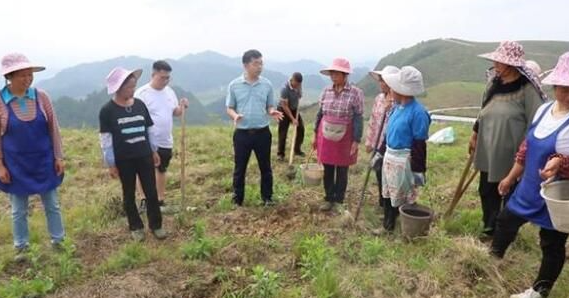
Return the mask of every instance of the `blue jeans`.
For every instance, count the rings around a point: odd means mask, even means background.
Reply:
[[[13,230],[14,246],[17,248],[22,248],[29,245],[28,214],[28,196],[18,196],[10,193],[9,197],[11,202],[12,212]],[[47,220],[47,225],[51,238],[52,243],[58,243],[62,241],[65,235],[60,208],[56,189],[40,194]]]

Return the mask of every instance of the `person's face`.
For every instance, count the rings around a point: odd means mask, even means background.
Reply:
[[[301,83],[300,83],[293,79],[291,79],[290,82],[291,87],[295,89],[297,89],[301,87]]]
[[[344,73],[336,71],[331,71],[330,73],[330,77],[334,85],[345,85],[347,75]]]
[[[381,77],[380,78],[378,82],[378,84],[382,92],[386,94],[390,91],[389,87]]]
[[[10,81],[12,86],[17,89],[20,90],[25,90],[31,87],[34,78],[32,69],[25,69],[17,71],[16,71],[10,74],[8,78]]]
[[[513,73],[517,71],[514,67],[498,62],[493,62],[494,70],[496,76],[502,78],[507,77],[513,74]]]
[[[169,84],[171,77],[170,72],[163,70],[159,70],[161,71],[153,71],[151,79],[152,81],[152,86],[159,90],[163,89]]]
[[[117,92],[117,96],[121,98],[132,98],[134,95],[136,87],[137,79],[135,78],[129,78]]]
[[[263,62],[262,57],[258,57],[260,58],[253,58],[249,63],[245,64],[244,65],[245,71],[251,76],[256,77],[260,75],[263,69]]]
[[[569,86],[555,86],[554,88],[555,98],[560,102],[561,102],[566,105],[569,104]]]

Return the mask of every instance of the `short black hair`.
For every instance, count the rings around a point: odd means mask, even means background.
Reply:
[[[301,73],[299,72],[294,72],[292,75],[292,79],[297,82],[300,83],[302,83],[303,79],[303,77]]]
[[[255,49],[252,49],[245,52],[242,57],[242,62],[243,64],[247,64],[251,62],[253,59],[257,59],[262,57],[262,56],[261,52]]]
[[[159,61],[155,61],[152,66],[153,71],[164,71],[171,72],[172,70],[172,69],[169,63],[168,63],[164,60],[157,60]]]

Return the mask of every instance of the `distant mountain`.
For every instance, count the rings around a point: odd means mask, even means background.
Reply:
[[[151,67],[153,60],[134,56],[125,56],[97,62],[87,63],[64,69],[51,78],[37,82],[37,86],[47,90],[54,99],[65,96],[73,98],[82,98],[94,91],[104,88],[105,77],[111,69],[117,66],[122,66],[130,69],[143,68],[143,75],[138,84],[143,84],[150,79]],[[222,92],[230,81],[241,74],[243,70],[240,58],[233,58],[211,51],[187,55],[177,60],[171,59],[166,60],[173,66],[172,84],[180,87],[185,90],[190,90],[194,93],[213,92],[211,91]],[[306,70],[307,79],[304,87],[308,89],[321,89],[324,84],[324,79],[319,75],[307,73],[310,70],[321,69],[321,65],[308,59],[289,63],[278,62],[273,65],[280,69],[265,68],[262,75],[268,78],[275,86],[280,87],[290,76],[289,69]],[[267,61],[268,65],[272,65],[270,61]],[[302,67],[305,63],[306,69]]]
[[[83,99],[78,100],[70,97],[65,96],[54,102],[54,108],[57,114],[60,125],[64,127],[70,127],[79,128],[88,127],[95,128],[99,126],[98,119],[99,111],[102,106],[111,99],[104,88],[100,90],[90,93]],[[173,88],[179,98],[186,97],[189,101],[189,107],[186,114],[186,123],[193,125],[206,124],[211,122],[211,119],[203,106],[191,92],[185,91],[177,87]]]
[[[422,42],[411,47],[402,49],[381,59],[374,69],[381,69],[387,65],[394,65],[400,67],[404,65],[412,65],[421,70],[427,87],[453,82],[465,82],[484,83],[486,69],[491,66],[490,62],[478,57],[476,55],[492,51],[498,46],[499,42],[474,42],[457,39],[436,39]],[[569,42],[561,41],[520,41],[526,51],[526,59],[536,60],[544,70],[552,68],[560,55],[569,49]],[[377,85],[368,75],[358,83],[369,97],[378,92]]]

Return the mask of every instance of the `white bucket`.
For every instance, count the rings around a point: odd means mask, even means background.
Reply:
[[[545,200],[551,220],[555,229],[561,232],[569,233],[569,180],[565,180],[549,183],[542,187],[540,194]]]

